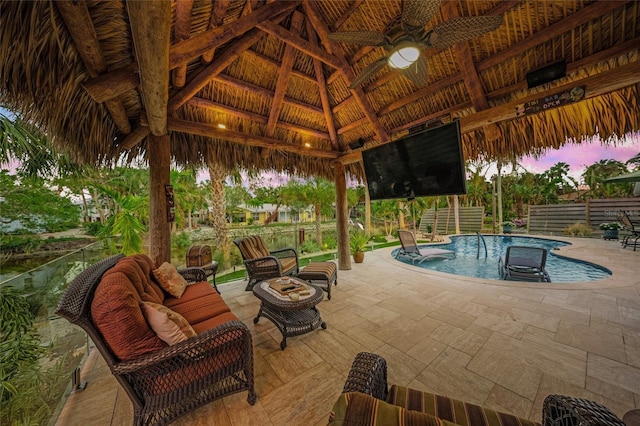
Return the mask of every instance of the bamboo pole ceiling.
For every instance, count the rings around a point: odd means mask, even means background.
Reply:
[[[510,158],[575,143],[598,132],[604,139],[640,129],[640,1],[511,0],[442,1],[426,30],[459,17],[501,15],[502,23],[497,29],[447,47],[422,48],[429,76],[423,85],[386,65],[356,88],[349,87],[363,70],[387,54],[383,46],[366,46],[330,40],[333,32],[366,30],[389,34],[402,15],[402,0],[324,1],[202,0],[157,0],[155,5],[139,9],[124,1],[0,1],[0,2],[0,103],[28,117],[44,130],[56,145],[68,151],[81,162],[103,164],[124,155],[133,158],[147,153],[151,135],[170,134],[172,159],[178,164],[201,166],[210,158],[229,168],[267,169],[332,178],[336,160],[353,176],[362,177],[359,151],[400,138],[413,129],[460,119],[465,158]],[[583,99],[559,107],[518,116],[520,105],[569,91],[576,86],[585,89]],[[529,89],[526,73],[561,61],[566,62],[566,75]],[[364,148],[349,148],[356,141],[364,141]]]

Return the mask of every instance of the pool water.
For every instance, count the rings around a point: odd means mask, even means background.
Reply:
[[[435,247],[451,250],[456,253],[456,259],[443,259],[439,258],[426,260],[421,263],[415,262],[415,266],[447,273],[472,277],[500,280],[499,269],[499,259],[504,257],[508,246],[512,245],[542,247],[548,250],[546,268],[551,278],[551,283],[566,282],[585,282],[599,280],[611,276],[611,271],[602,266],[592,263],[561,256],[552,251],[556,248],[571,244],[561,241],[531,237],[498,235],[482,235],[480,240],[477,235],[451,236],[451,242],[447,244],[429,245],[419,245],[419,247]],[[411,259],[401,255],[398,260],[408,264],[412,264]],[[481,239],[485,240],[487,251],[487,256]],[[399,249],[392,250],[392,256],[395,257]]]

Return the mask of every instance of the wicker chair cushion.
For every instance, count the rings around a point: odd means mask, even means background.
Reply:
[[[287,274],[296,267],[297,263],[295,258],[282,258],[281,257],[280,262],[282,268],[282,272],[283,274]]]
[[[509,414],[497,412],[493,410],[476,405],[442,396],[407,388],[402,386],[392,385],[387,398],[388,403],[411,410],[417,410],[460,425],[481,426],[494,426],[511,425],[534,426],[539,424],[532,421]]]
[[[125,258],[110,270],[106,272],[96,290],[91,307],[91,315],[94,325],[100,332],[116,357],[121,360],[129,360],[134,359],[146,353],[159,350],[167,346],[149,327],[140,307],[142,301],[156,302],[145,293],[142,298],[137,289],[143,284],[135,285],[129,278],[132,274],[129,269],[133,268],[131,262],[124,262]]]
[[[263,257],[270,256],[270,252],[265,245],[263,239],[259,236],[249,236],[242,239],[237,244],[245,260],[254,259]]]
[[[151,272],[155,267],[152,260],[148,256],[144,254],[136,254],[129,257],[135,261],[141,269],[143,273],[146,278],[143,283],[144,288],[144,292],[150,295],[154,295],[157,300],[156,304],[157,303],[163,303],[165,296],[164,291],[151,279],[147,279],[151,276]]]
[[[334,406],[329,419],[329,425],[387,426],[389,425],[426,426],[452,426],[455,424],[437,418],[432,415],[418,411],[408,410],[398,406],[390,404],[366,394],[358,392],[348,392],[342,394]]]
[[[202,322],[231,311],[222,298],[211,286],[207,281],[189,285],[183,294],[181,298],[168,297],[165,301],[164,305],[183,316],[198,332],[198,325]]]
[[[184,277],[178,273],[177,269],[171,264],[165,261],[160,267],[152,271],[152,275],[161,288],[174,297],[179,298],[182,296],[188,284]]]
[[[168,308],[163,305],[150,302],[143,302],[141,306],[143,314],[152,329],[161,340],[170,345],[176,344],[196,335],[195,331],[183,316]]]

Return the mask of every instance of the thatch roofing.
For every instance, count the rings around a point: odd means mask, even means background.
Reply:
[[[506,158],[562,146],[567,139],[598,133],[604,138],[640,129],[640,2],[572,0],[502,0],[445,1],[428,27],[456,16],[502,15],[504,24],[496,30],[445,49],[427,49],[429,81],[420,89],[403,76],[396,76],[386,67],[356,91],[348,88],[355,75],[383,55],[385,50],[327,41],[327,33],[338,30],[385,30],[402,12],[401,0],[264,1],[260,0],[94,1],[0,1],[0,103],[27,116],[40,126],[58,146],[65,148],[81,162],[101,163],[125,153],[133,157],[147,152],[150,134],[171,133],[171,155],[178,164],[203,164],[211,159],[229,168],[267,169],[333,177],[332,165],[339,158],[351,174],[362,175],[349,144],[363,138],[366,148],[400,137],[412,127],[436,120],[461,119],[465,157]],[[516,105],[576,86],[585,87],[585,98],[579,102],[516,119]],[[561,60],[567,62],[567,76],[528,90],[526,73]]]

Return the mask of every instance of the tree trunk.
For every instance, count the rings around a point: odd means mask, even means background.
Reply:
[[[335,176],[336,198],[336,221],[338,241],[338,266],[340,270],[351,270],[351,263],[349,237],[348,229],[347,200],[346,177],[344,167],[341,163],[336,163],[334,170]]]
[[[211,223],[214,230],[216,241],[218,248],[222,253],[224,265],[229,265],[230,253],[230,246],[226,221],[225,188],[225,180],[227,176],[227,171],[220,165],[213,161],[207,161],[211,181],[212,203],[212,214]]]
[[[316,204],[315,209],[315,225],[316,237],[316,241],[320,248],[322,248],[323,240],[322,242],[321,221],[321,215],[320,206]]]

